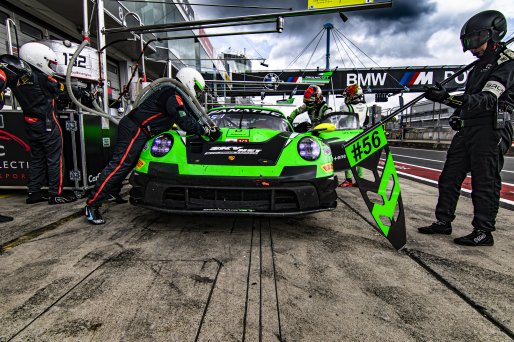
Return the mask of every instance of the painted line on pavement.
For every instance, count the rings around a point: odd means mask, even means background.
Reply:
[[[434,162],[444,163],[446,161],[442,160],[437,160],[425,158],[409,156],[405,155],[395,154],[393,152],[393,156],[396,156],[401,157],[414,159],[421,160],[429,161]]]
[[[429,149],[413,148],[401,147],[395,146],[391,146],[391,148],[396,149],[401,149],[414,150],[418,150],[434,152],[444,153],[448,152],[446,150],[442,151]]]
[[[398,174],[406,178],[429,185],[437,187],[439,177],[441,170],[400,162],[395,162],[395,164]],[[509,189],[514,187],[514,184],[502,182],[502,188],[500,202],[504,208],[510,209],[514,209],[514,189]],[[461,188],[461,193],[467,197],[470,197],[471,193],[471,176],[466,176]],[[430,172],[424,177],[414,174],[417,170],[423,173]],[[381,158],[381,165],[386,161]],[[406,172],[406,170],[410,170],[413,173]],[[378,167],[381,169],[384,167],[380,166]]]
[[[425,166],[421,166],[414,164],[403,162],[395,161],[395,163],[397,162],[403,164],[415,167],[419,167],[424,168],[430,170],[437,171],[441,172],[443,170],[431,168]],[[502,184],[514,186],[514,184],[513,183],[503,182],[502,183]],[[514,173],[514,171],[507,170],[503,170],[500,172]],[[393,153],[393,156],[400,156],[398,155],[394,155]],[[381,158],[382,162],[384,159]],[[470,177],[469,175],[466,177]],[[419,159],[421,159],[420,157]]]
[[[411,148],[395,146],[390,146],[391,149],[396,149],[415,150],[425,151],[443,153],[447,153],[447,151],[445,150],[441,151],[439,150],[427,149],[415,148]],[[514,159],[514,157],[510,156],[504,156],[505,159]],[[514,144],[513,143],[512,148],[514,148]]]

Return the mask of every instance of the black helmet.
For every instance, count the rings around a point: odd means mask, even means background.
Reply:
[[[5,54],[0,56],[0,67],[5,73],[7,77],[7,83],[10,88],[16,85],[19,79],[22,78],[30,77],[32,71],[28,63],[17,57],[9,54]]]
[[[470,49],[474,49],[479,47],[486,42],[490,40],[494,42],[500,42],[507,32],[507,22],[505,17],[501,12],[494,10],[488,10],[479,13],[470,18],[462,27],[460,37],[464,52]]]

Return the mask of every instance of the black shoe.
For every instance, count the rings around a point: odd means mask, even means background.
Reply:
[[[64,195],[56,196],[50,195],[49,199],[48,200],[48,204],[54,205],[55,204],[63,204],[73,202],[77,200],[77,197],[74,195]]]
[[[0,215],[0,223],[7,222],[9,222],[13,220],[13,217],[8,216]]]
[[[418,228],[419,233],[426,234],[441,234],[450,235],[452,232],[451,222],[437,221],[428,226]]]
[[[40,192],[29,193],[27,198],[26,201],[27,204],[34,204],[40,202],[45,202],[49,200],[49,197],[47,193],[44,193],[40,191]]]
[[[110,201],[114,202],[118,204],[123,204],[128,203],[128,200],[125,199],[118,193],[114,195],[113,194],[109,194],[108,202],[109,201]]]
[[[87,218],[88,222],[95,225],[100,225],[105,223],[105,221],[102,216],[99,210],[99,207],[95,207],[87,205],[84,208],[84,213]]]
[[[456,244],[468,246],[494,246],[494,240],[492,235],[490,232],[478,230],[475,229],[471,234],[459,238],[455,238],[454,241]]]

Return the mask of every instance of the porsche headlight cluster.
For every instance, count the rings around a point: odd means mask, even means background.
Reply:
[[[309,161],[313,161],[317,159],[320,155],[321,151],[321,148],[318,142],[314,139],[310,137],[304,137],[299,141],[298,146],[298,152],[300,156],[304,159]]]
[[[155,157],[161,157],[165,155],[171,150],[173,143],[173,137],[169,134],[164,134],[157,136],[153,141],[151,148],[151,155]]]

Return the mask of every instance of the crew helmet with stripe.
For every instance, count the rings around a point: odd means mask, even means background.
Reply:
[[[179,70],[176,77],[181,83],[185,85],[188,90],[196,97],[197,97],[204,91],[206,82],[201,74],[195,69],[190,67],[186,67]]]
[[[345,99],[345,103],[356,103],[363,100],[363,92],[361,87],[357,84],[352,84],[348,86],[347,86],[343,92],[343,95]]]
[[[321,102],[322,102],[323,98],[322,91],[320,87],[316,85],[310,85],[306,90],[304,94],[303,100],[304,104],[308,107],[311,107]]]

